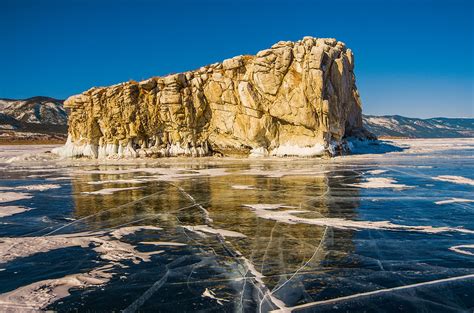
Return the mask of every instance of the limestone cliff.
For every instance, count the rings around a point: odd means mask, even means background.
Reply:
[[[107,87],[95,87],[79,95],[72,96],[65,101],[65,107],[70,109],[68,143],[54,152],[67,156],[79,156],[104,157],[112,156],[127,157],[147,156],[154,157],[177,155],[201,156],[216,153],[227,155],[243,154],[278,155],[318,155],[341,147],[345,136],[367,136],[362,127],[361,103],[355,82],[353,53],[342,42],[332,39],[306,37],[296,42],[282,41],[265,50],[258,52],[255,56],[245,55],[239,56],[183,73],[151,78],[141,82],[127,82]]]

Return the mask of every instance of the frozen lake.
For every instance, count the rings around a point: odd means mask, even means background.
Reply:
[[[188,311],[217,312],[266,312],[274,310],[282,312],[456,312],[473,311],[474,305],[474,139],[437,139],[433,140],[399,140],[389,143],[399,149],[376,148],[377,154],[362,154],[328,159],[268,158],[264,159],[182,158],[143,160],[59,160],[47,152],[52,147],[38,146],[0,146],[0,311],[22,312],[41,309],[64,311],[184,312]]]

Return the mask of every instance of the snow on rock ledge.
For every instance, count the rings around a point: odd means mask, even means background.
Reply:
[[[281,41],[253,56],[245,55],[232,58],[188,72],[153,78],[140,82],[131,81],[107,87],[95,87],[79,95],[72,96],[65,101],[65,106],[70,109],[68,141],[64,147],[53,151],[64,157],[86,156],[91,158],[128,157],[204,156],[218,153],[223,155],[288,156],[317,156],[327,153],[331,155],[343,150],[345,137],[352,136],[363,138],[372,136],[362,128],[361,103],[355,82],[353,53],[341,42],[334,39],[305,37],[297,42]]]

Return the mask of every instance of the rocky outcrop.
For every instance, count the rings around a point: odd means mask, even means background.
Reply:
[[[66,156],[108,157],[112,156],[127,157],[147,156],[154,157],[177,155],[201,156],[216,153],[224,155],[319,155],[343,147],[344,138],[348,136],[367,136],[362,127],[361,103],[355,82],[353,53],[342,42],[332,39],[306,37],[296,42],[281,41],[254,56],[242,55],[188,72],[153,78],[140,82],[131,81],[108,87],[94,88],[65,100],[65,106],[70,109],[69,124],[69,136],[67,144],[54,152]]]

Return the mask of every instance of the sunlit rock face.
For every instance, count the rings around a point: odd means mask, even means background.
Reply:
[[[254,56],[242,55],[188,72],[153,78],[140,82],[131,81],[108,87],[96,87],[66,100],[65,106],[70,109],[68,143],[54,152],[64,156],[117,157],[156,157],[182,155],[201,156],[217,153],[225,155],[290,155],[313,156],[328,153],[333,154],[343,147],[344,138],[348,136],[367,137],[368,133],[362,128],[361,103],[355,82],[353,53],[342,42],[332,39],[305,37],[297,42],[278,42],[270,48],[259,52]]]

